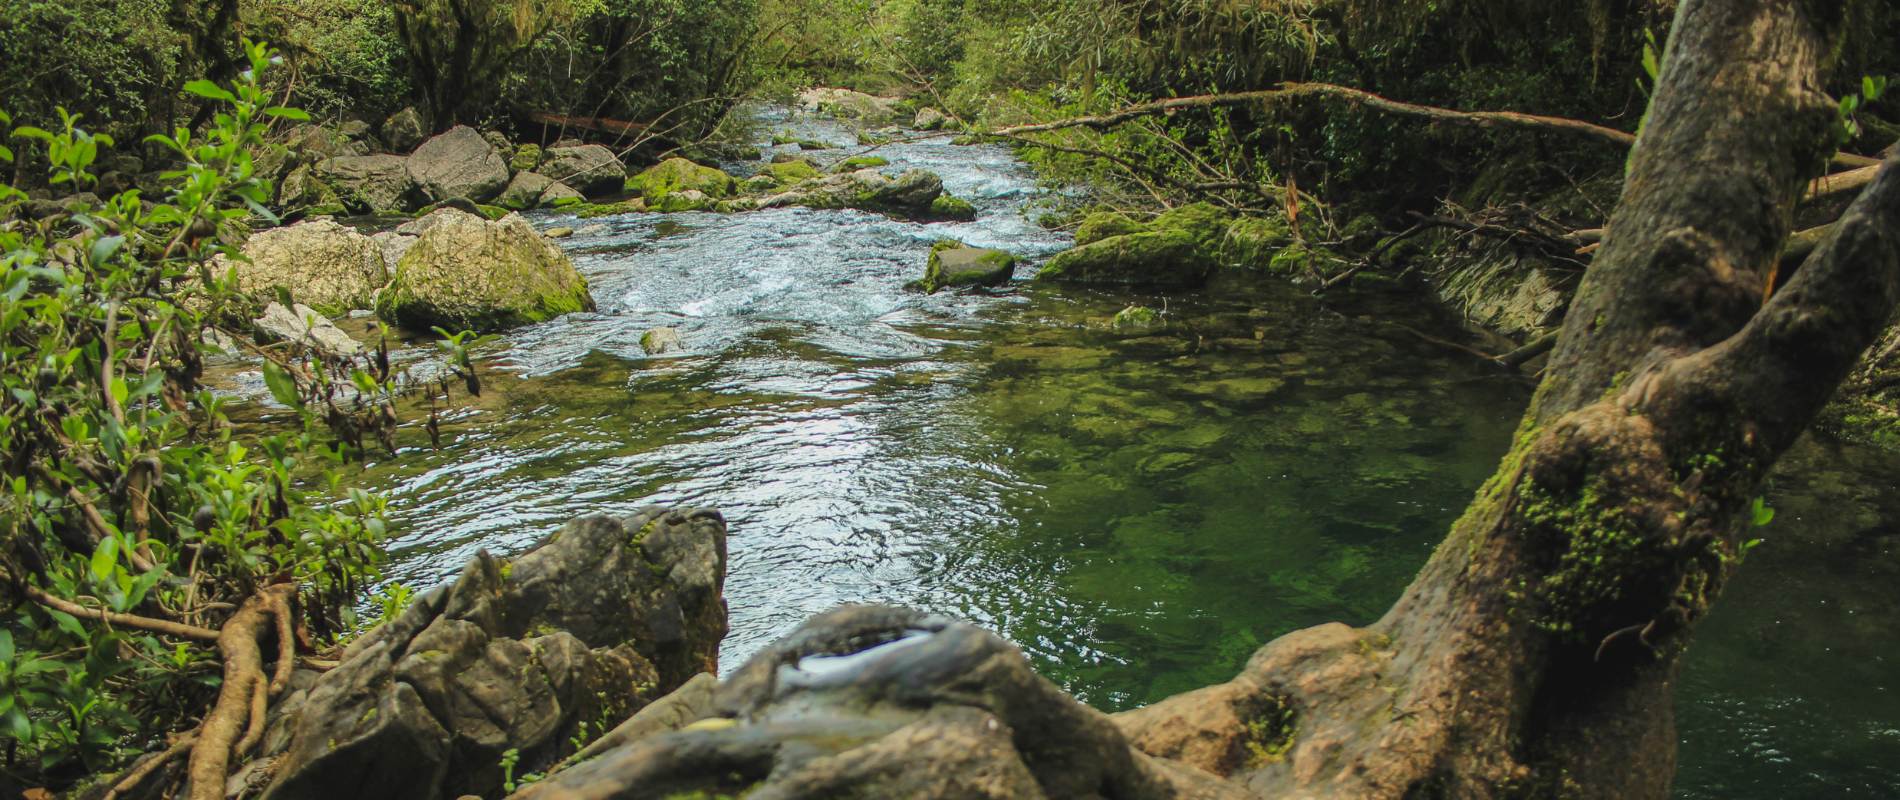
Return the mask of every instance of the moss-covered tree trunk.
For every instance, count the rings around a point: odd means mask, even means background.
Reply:
[[[1761,480],[1778,457],[1804,429],[1890,315],[1900,282],[1900,174],[1892,160],[1835,232],[1774,298],[1764,303],[1795,200],[1831,154],[1837,115],[1818,78],[1831,34],[1824,4],[1788,0],[1686,0],[1682,2],[1644,131],[1631,157],[1623,195],[1512,450],[1400,601],[1378,622],[1361,630],[1334,625],[1293,633],[1260,650],[1239,679],[1123,716],[1136,747],[1226,774],[1267,797],[1666,797],[1674,770],[1673,683],[1689,636],[1745,553]],[[1194,720],[1245,719],[1284,705],[1296,720],[1289,738],[1250,758],[1233,756],[1246,731],[1212,729]]]

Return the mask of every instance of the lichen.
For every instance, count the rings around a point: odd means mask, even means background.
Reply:
[[[1246,769],[1255,769],[1283,761],[1295,743],[1297,731],[1297,714],[1284,697],[1270,695],[1246,721],[1243,743],[1248,753]]]

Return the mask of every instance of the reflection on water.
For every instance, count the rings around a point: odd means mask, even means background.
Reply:
[[[1040,258],[1064,245],[1018,213],[1034,183],[1003,149],[936,143],[887,146],[894,167],[927,166],[983,211],[977,223],[920,225],[849,211],[778,210],[745,215],[637,215],[604,220],[606,229],[566,241],[602,308],[510,334],[489,398],[446,427],[446,447],[371,466],[363,480],[388,492],[400,532],[390,577],[421,586],[444,580],[478,549],[518,552],[570,517],[657,503],[717,506],[731,522],[729,667],[809,615],[847,601],[895,602],[956,614],[994,628],[1022,645],[1045,673],[1099,707],[1118,710],[1230,677],[1257,646],[1292,629],[1330,620],[1369,622],[1394,599],[1503,452],[1528,393],[1525,385],[1405,331],[1440,326],[1414,298],[1376,296],[1319,300],[1280,284],[1167,297],[1019,288],[998,294],[906,295],[932,241],[947,236]],[[1884,522],[1900,499],[1885,461],[1865,452],[1807,446],[1770,495],[1781,513],[1688,659],[1681,695],[1681,797],[1897,796],[1900,708],[1893,697],[1896,557]],[[1106,321],[1130,301],[1167,309],[1161,328],[1118,332]],[[689,351],[676,357],[646,358],[637,344],[642,331],[678,326]],[[849,142],[843,130],[802,121],[800,134]]]

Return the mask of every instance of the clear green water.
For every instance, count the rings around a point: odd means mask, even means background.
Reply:
[[[517,552],[573,516],[659,503],[717,506],[731,522],[729,666],[812,614],[843,602],[897,602],[961,615],[1016,640],[1046,674],[1100,708],[1123,709],[1230,677],[1256,646],[1315,622],[1369,622],[1396,597],[1503,452],[1530,387],[1403,329],[1456,335],[1415,298],[1374,295],[1320,300],[1275,284],[1173,297],[1045,290],[1027,284],[993,295],[906,295],[899,287],[920,272],[930,242],[946,234],[1039,257],[1063,245],[1015,213],[1034,186],[1004,150],[915,144],[880,151],[899,165],[927,165],[985,212],[976,224],[920,226],[849,212],[776,211],[739,216],[624,217],[567,242],[603,309],[511,333],[487,398],[449,424],[443,450],[414,449],[361,477],[389,494],[401,534],[390,578],[425,586],[445,579],[478,549]],[[1862,450],[1805,444],[1770,495],[1781,514],[1691,653],[1678,699],[1682,746],[1678,795],[1687,798],[1900,797],[1900,665],[1893,661],[1900,571],[1888,523],[1900,509],[1892,460]],[[645,358],[636,341],[655,325],[680,326],[689,350],[679,358]],[[1168,308],[1164,328],[1117,332],[1106,322],[1130,301]],[[800,133],[843,140],[841,131],[809,123]]]

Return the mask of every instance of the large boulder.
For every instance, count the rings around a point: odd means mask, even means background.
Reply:
[[[975,213],[968,205],[947,195],[938,176],[925,170],[909,170],[895,177],[886,176],[873,168],[828,175],[804,181],[786,191],[757,200],[757,208],[796,206],[831,209],[849,208],[873,211],[909,219],[967,218]]]
[[[923,108],[915,116],[911,124],[911,128],[922,131],[935,131],[941,129],[950,121],[948,116],[936,108]]]
[[[467,126],[458,126],[425,142],[408,157],[407,163],[410,175],[431,201],[437,202],[454,198],[463,198],[478,202],[486,202],[500,193],[510,180],[507,158],[482,134]]]
[[[640,196],[650,204],[656,204],[668,195],[676,192],[697,191],[710,198],[719,199],[732,196],[738,184],[732,176],[716,168],[704,166],[682,158],[670,158],[625,181],[625,189]]]
[[[427,138],[428,127],[421,114],[413,107],[406,107],[387,118],[382,125],[382,137],[385,143],[394,153],[409,153]]]
[[[549,148],[544,154],[536,172],[563,183],[587,196],[596,196],[621,192],[626,181],[626,169],[610,148],[591,144],[574,147]]]
[[[414,209],[421,197],[404,158],[390,155],[332,157],[312,165],[311,179],[321,182],[350,212],[373,214],[402,212]]]
[[[848,89],[820,87],[807,90],[798,96],[799,109],[813,113],[821,113],[859,121],[867,125],[885,125],[896,121],[898,99],[879,97]]]
[[[1180,229],[1128,234],[1109,238],[1059,253],[1038,272],[1037,280],[1080,283],[1181,287],[1198,285],[1205,281],[1215,262],[1207,257],[1194,236]]]
[[[289,153],[304,161],[313,161],[336,157],[369,155],[371,148],[359,138],[355,138],[335,127],[311,123],[305,123],[292,128],[284,134],[284,145]]]
[[[923,800],[1064,800],[1075,798],[1242,800],[1255,796],[1211,771],[1139,752],[1132,742],[1144,729],[1125,730],[1116,720],[1076,700],[1033,671],[1017,646],[971,625],[913,610],[850,605],[815,618],[753,657],[718,686],[709,701],[697,702],[686,693],[676,705],[695,721],[656,720],[578,763],[516,792],[517,800],[607,800],[611,798],[755,797],[794,800],[833,798],[913,798]],[[1261,716],[1260,746],[1273,746],[1291,721]],[[1209,733],[1206,726],[1179,726],[1184,734]]]
[[[393,281],[377,296],[376,311],[385,319],[420,331],[438,326],[451,330],[467,329],[493,331],[543,321],[569,312],[593,310],[595,305],[587,284],[564,252],[516,213],[494,222],[452,209],[444,209],[429,215],[416,240],[395,267]]]
[[[1017,258],[1004,250],[969,247],[960,242],[946,240],[933,246],[928,260],[924,277],[913,286],[929,294],[945,288],[1001,285],[1007,283],[1013,274]]]
[[[242,247],[243,259],[218,261],[235,275],[240,288],[257,295],[268,296],[277,286],[286,290],[294,300],[333,317],[354,309],[368,307],[373,293],[388,281],[389,273],[381,247],[369,237],[325,218],[262,231],[251,236]]]
[[[328,800],[332,798],[400,798],[442,800],[468,795],[499,798],[504,792],[503,754],[514,751],[513,776],[544,771],[575,752],[595,724],[621,722],[649,702],[690,683],[702,697],[707,679],[695,677],[716,670],[719,643],[727,629],[722,587],[727,563],[724,520],[714,511],[647,509],[627,518],[589,517],[571,521],[539,547],[508,562],[480,552],[452,585],[427,593],[399,615],[351,643],[337,667],[284,699],[290,734],[264,797],[270,800]],[[281,747],[267,735],[265,755]],[[676,716],[691,710],[669,707],[661,710]]]
[[[289,211],[296,211],[311,215],[344,213],[347,209],[336,190],[328,184],[314,177],[312,165],[298,165],[279,181],[276,203],[279,208]]]

